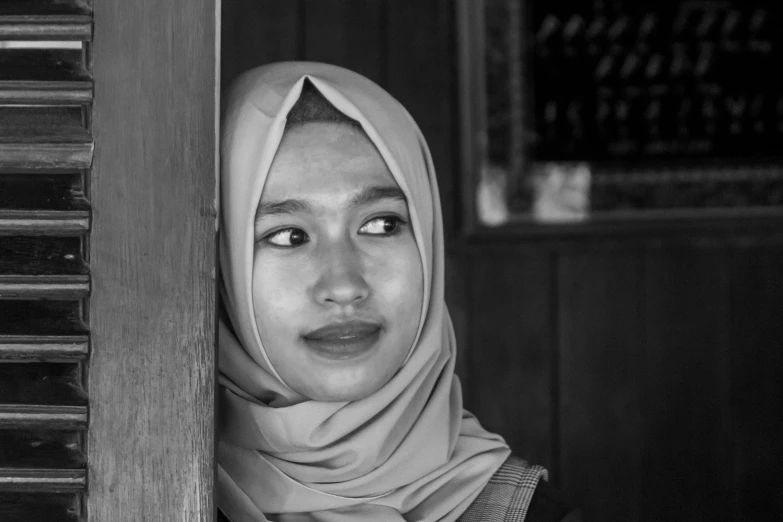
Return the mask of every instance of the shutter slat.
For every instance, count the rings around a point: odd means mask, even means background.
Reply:
[[[92,143],[57,143],[53,141],[46,143],[32,144],[21,141],[0,143],[0,168],[88,168],[92,158]]]
[[[66,429],[83,428],[87,421],[87,401],[81,386],[81,373],[78,364],[25,362],[0,363],[0,428],[29,428]]]
[[[92,37],[92,22],[90,16],[45,16],[0,16],[0,39],[9,40],[91,41]]]
[[[89,296],[90,286],[90,279],[88,275],[33,276],[17,275],[0,275],[0,299],[15,299],[24,298],[28,299],[47,298],[57,299],[82,298]]]
[[[4,0],[0,5],[0,39],[11,40],[55,40],[88,41],[92,40],[92,16],[83,3],[76,0]]]
[[[82,51],[67,49],[8,49],[0,52],[0,104],[78,104],[87,103],[92,100],[92,81],[82,64]]]
[[[88,410],[87,405],[77,406],[60,406],[40,405],[0,404],[0,429],[86,429]]]
[[[79,169],[89,168],[92,162],[93,142],[83,123],[81,109],[77,107],[30,107],[0,106],[0,168],[10,169],[17,168],[46,168]]]
[[[81,360],[88,355],[89,336],[85,326],[80,319],[79,301],[62,301],[52,300],[26,301],[0,300],[0,361]],[[81,412],[68,410],[68,415]]]
[[[0,519],[4,522],[78,522],[80,518],[80,508],[79,495],[72,494],[24,492],[0,493]]]
[[[77,522],[84,516],[82,498],[87,482],[87,465],[81,447],[88,420],[88,401],[82,385],[89,353],[89,334],[83,319],[84,301],[90,294],[90,273],[86,260],[91,212],[82,187],[91,167],[94,144],[88,126],[94,90],[85,45],[70,45],[77,48],[38,48],[22,44],[17,48],[0,49],[0,519],[4,522]],[[0,40],[90,42],[94,31],[90,2],[86,0],[0,0]]]
[[[80,250],[81,246],[79,238],[69,237],[60,238],[40,237],[11,237],[3,239],[0,249],[0,299],[19,298],[79,299],[89,296],[90,282],[88,266],[82,259]],[[0,191],[4,184],[0,181]],[[0,205],[4,198],[0,195]]]
[[[6,469],[0,468],[0,491],[49,491],[53,492],[72,491],[80,491],[85,489],[86,481],[86,470],[64,470],[54,469],[44,470]]]
[[[1,174],[0,179],[0,235],[21,234],[81,234],[90,229],[90,208],[81,191],[80,175],[48,175],[32,176],[25,174]],[[28,259],[32,266],[37,266],[37,255]]]
[[[69,360],[76,361],[85,359],[88,354],[88,336],[20,336],[0,335],[0,361],[56,361]]]
[[[86,482],[86,458],[80,449],[79,432],[58,430],[38,431],[0,430],[0,491],[52,491],[83,490]]]
[[[41,234],[66,235],[84,233],[90,229],[89,211],[0,211],[0,235],[23,234]],[[2,148],[0,144],[0,154],[2,154]]]

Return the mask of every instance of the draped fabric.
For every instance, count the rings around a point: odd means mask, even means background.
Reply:
[[[444,300],[444,235],[436,178],[429,149],[412,117],[394,98],[368,79],[340,67],[315,63],[277,63],[251,70],[237,80],[224,98],[221,146],[221,224],[220,249],[222,302],[226,313],[219,327],[218,507],[234,522],[283,521],[454,521],[463,513],[511,453],[501,437],[484,430],[474,416],[463,409],[460,383],[454,371],[456,349],[453,329]],[[283,135],[287,115],[298,98],[306,78],[339,111],[359,122],[380,153],[406,197],[424,274],[424,299],[416,339],[404,363],[388,383],[367,398],[351,402],[318,402],[300,396],[283,382],[264,351],[255,317],[251,292],[252,282],[254,216],[274,156]]]

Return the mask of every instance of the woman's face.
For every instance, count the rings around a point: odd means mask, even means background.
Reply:
[[[348,125],[333,123],[309,123],[286,131],[269,172],[256,216],[253,276],[253,301],[262,343],[274,368],[292,389],[307,398],[324,401],[350,401],[367,397],[388,382],[404,361],[417,333],[423,298],[423,271],[405,198],[379,152],[363,132]]]

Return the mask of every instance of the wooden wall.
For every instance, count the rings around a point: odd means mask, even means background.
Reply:
[[[431,145],[440,183],[447,231],[448,270],[447,299],[461,345],[458,372],[463,380],[467,407],[476,413],[485,426],[504,435],[518,455],[549,467],[554,482],[564,488],[583,510],[586,520],[772,520],[783,516],[783,377],[783,225],[772,223],[730,221],[715,227],[607,232],[526,235],[503,233],[467,238],[460,234],[459,152],[454,9],[451,0],[406,1],[380,0],[223,0],[223,85],[242,71],[257,64],[296,59],[326,61],[359,71],[385,87],[411,111]]]
[[[576,498],[589,520],[773,520],[783,512],[783,484],[778,471],[783,460],[783,357],[781,353],[783,297],[783,243],[780,236],[759,232],[755,235],[705,234],[698,237],[601,238],[531,241],[480,240],[469,246],[470,261],[464,269],[470,282],[469,405],[488,428],[500,431],[520,454],[547,465],[557,483]]]

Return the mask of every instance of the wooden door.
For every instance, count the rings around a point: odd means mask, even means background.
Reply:
[[[19,0],[0,3],[0,40],[78,43],[66,49],[0,49],[0,521],[213,521],[215,345],[217,72],[216,0],[169,2],[101,0]]]

